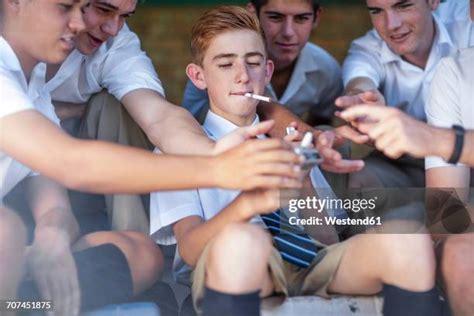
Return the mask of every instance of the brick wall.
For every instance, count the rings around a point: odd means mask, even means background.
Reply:
[[[185,68],[190,59],[189,48],[189,35],[191,27],[200,15],[210,7],[202,6],[182,6],[178,7],[168,6],[163,7],[139,6],[136,15],[129,20],[129,26],[141,37],[143,48],[152,59],[163,83],[168,99],[176,104],[180,104],[184,87],[186,81]],[[351,5],[344,6],[331,6],[324,8],[321,25],[313,32],[311,40],[326,49],[342,62],[352,39],[364,34],[370,27],[367,11],[363,6]]]

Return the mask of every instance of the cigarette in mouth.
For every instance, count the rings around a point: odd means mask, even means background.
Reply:
[[[267,102],[269,103],[272,102],[271,98],[255,94],[249,93],[245,93],[244,97],[252,98],[256,100]]]

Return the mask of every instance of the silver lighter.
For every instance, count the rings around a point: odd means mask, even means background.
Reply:
[[[305,160],[302,166],[303,169],[309,169],[317,165],[322,164],[323,160],[318,151],[313,147],[311,147],[313,140],[313,134],[310,132],[306,132],[299,146],[295,147],[294,150],[296,154],[304,156]],[[293,127],[288,127],[286,131],[288,135],[296,131]]]

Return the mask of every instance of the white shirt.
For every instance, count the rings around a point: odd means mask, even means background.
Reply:
[[[289,82],[282,96],[278,99],[271,85],[267,85],[266,90],[266,94],[284,105],[294,113],[299,116],[309,112],[328,119],[332,119],[335,109],[334,101],[342,93],[342,78],[341,69],[337,61],[326,51],[320,47],[311,43],[307,43],[302,50],[298,58]]]
[[[470,12],[470,0],[449,0],[440,4],[438,10],[436,10],[435,15],[438,16],[440,21],[445,25],[448,30],[449,34],[457,34],[456,36],[463,39],[463,42],[468,41],[469,43],[469,47],[474,46],[474,24],[471,19]]]
[[[309,113],[330,120],[333,116],[335,109],[334,100],[341,94],[342,90],[341,68],[338,63],[328,52],[316,45],[311,43],[307,43],[302,50],[299,56],[289,82],[282,96],[278,99],[271,85],[267,85],[265,89],[265,94],[283,105],[299,116]],[[209,106],[207,91],[196,88],[189,79],[184,93],[182,105],[190,111],[194,116],[198,116],[204,108],[208,110]]]
[[[436,126],[450,128],[454,123],[462,126],[466,129],[474,129],[474,47],[466,49],[460,51],[456,56],[443,59],[440,63],[437,69],[431,85],[431,95],[427,107],[427,115],[429,123]],[[452,166],[439,157],[427,157],[425,161],[425,168],[428,169],[439,167]]]
[[[33,69],[29,83],[27,82],[18,59],[15,53],[7,41],[2,36],[0,39],[0,118],[20,112],[28,110],[37,110],[47,117],[56,124],[59,124],[59,120],[56,115],[52,106],[50,96],[44,88],[45,68],[45,64],[39,64]],[[4,196],[16,185],[27,176],[38,175],[25,166],[0,150],[0,205],[2,205]],[[0,127],[0,139],[4,137]]]
[[[155,241],[160,244],[167,245],[175,244],[177,242],[173,232],[172,225],[182,219],[191,216],[199,216],[205,221],[209,220],[220,212],[241,193],[237,190],[230,190],[215,188],[207,188],[209,189],[188,190],[180,191],[158,192],[151,193],[150,200],[150,234]],[[210,138],[216,140],[233,131],[238,127],[231,122],[217,115],[211,111],[208,111],[203,127]],[[176,280],[184,284],[189,284],[191,268],[185,264],[181,258],[177,248],[173,265],[173,274]],[[311,170],[311,180],[315,188],[324,188],[324,194],[332,197],[333,193],[319,169],[316,167]],[[252,218],[252,222],[263,225],[259,216]],[[259,122],[258,115],[252,125]]]
[[[53,100],[74,103],[86,103],[92,95],[105,88],[120,101],[128,93],[136,89],[145,88],[153,90],[164,96],[164,92],[161,83],[151,61],[141,48],[139,39],[136,34],[130,31],[125,24],[116,37],[111,38],[101,45],[98,50],[91,55],[85,56],[75,49],[65,60],[57,73],[46,85],[52,96]]]
[[[469,12],[465,13],[465,19],[451,20],[449,30],[435,14],[436,35],[427,64],[424,70],[405,61],[398,55],[394,53],[378,34],[375,30],[370,31],[364,36],[356,40],[352,44],[347,57],[343,65],[343,81],[346,86],[350,80],[359,77],[369,77],[379,88],[385,96],[387,104],[398,107],[409,114],[421,120],[427,120],[424,107],[428,96],[430,84],[437,64],[444,57],[454,54],[457,50],[474,44],[473,40],[465,34],[471,30],[472,23],[462,22],[469,18]],[[454,6],[439,8],[447,11],[452,10]],[[460,28],[464,28],[464,32],[459,32]]]

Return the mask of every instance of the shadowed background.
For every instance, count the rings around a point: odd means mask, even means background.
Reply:
[[[216,0],[200,1],[191,0],[183,1],[148,0],[143,4],[139,4],[135,15],[128,20],[129,27],[138,34],[142,42],[142,47],[152,59],[165,89],[167,99],[176,104],[181,104],[182,95],[187,78],[185,74],[185,67],[190,61],[189,44],[191,27],[201,14],[213,7],[224,4],[234,4],[245,5],[247,1],[237,1],[229,2]],[[357,37],[363,35],[370,27],[369,15],[362,0],[342,0],[338,1],[327,0],[322,2],[323,10],[320,26],[313,33],[310,40],[327,50],[341,63],[345,57],[351,41]]]

